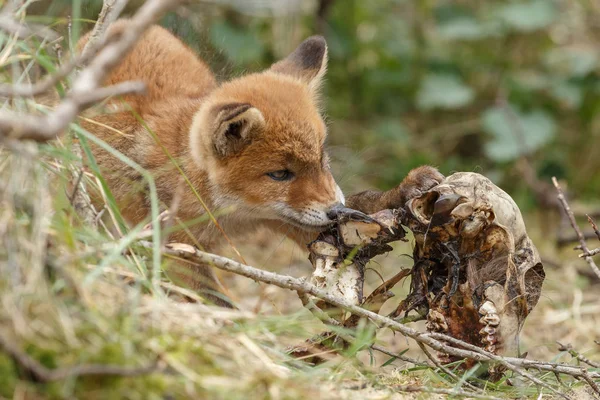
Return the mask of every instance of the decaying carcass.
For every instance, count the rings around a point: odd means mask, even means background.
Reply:
[[[538,251],[526,233],[525,225],[519,209],[511,197],[482,175],[474,173],[455,173],[447,178],[439,185],[406,204],[403,222],[415,235],[414,261],[410,295],[401,304],[395,314],[405,313],[411,310],[426,313],[428,330],[444,333],[502,355],[518,355],[518,337],[525,318],[536,304],[540,296],[542,283],[545,276]]]
[[[310,254],[309,258],[315,268],[310,282],[332,295],[355,305],[369,306],[373,311],[378,311],[380,306],[392,295],[388,291],[389,287],[381,287],[365,299],[363,293],[365,265],[375,256],[392,250],[388,243],[404,239],[405,232],[400,225],[399,211],[384,210],[369,216],[350,209],[341,209],[338,215],[337,223],[328,230],[320,234],[319,238],[309,245]],[[323,301],[317,301],[316,305],[322,308],[328,307]]]
[[[537,250],[527,235],[521,213],[511,197],[482,175],[474,173],[456,173],[446,178],[442,183],[407,203],[404,210],[388,210],[369,216],[354,213],[350,210],[341,214],[337,225],[323,234],[309,246],[314,267],[312,282],[330,293],[353,304],[367,306],[378,312],[381,303],[391,296],[389,288],[409,274],[401,272],[363,299],[364,265],[374,256],[390,250],[388,243],[405,237],[400,222],[409,228],[415,236],[414,263],[411,273],[411,291],[390,316],[399,318],[413,311],[427,317],[427,330],[444,333],[500,355],[518,355],[518,336],[525,318],[537,303],[545,274]],[[352,325],[353,317],[342,322],[347,326]],[[443,361],[454,361],[446,355],[441,355]]]

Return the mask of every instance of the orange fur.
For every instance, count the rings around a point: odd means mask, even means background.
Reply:
[[[260,226],[266,226],[284,233],[301,243],[306,243],[331,222],[326,213],[333,206],[345,200],[330,172],[324,146],[326,128],[318,109],[318,90],[327,65],[326,41],[319,37],[310,37],[289,56],[264,72],[247,75],[219,85],[207,66],[184,44],[165,29],[156,26],[149,29],[134,48],[110,75],[105,84],[113,84],[129,80],[142,80],[147,86],[146,95],[131,95],[108,101],[114,112],[95,116],[94,122],[81,120],[84,127],[152,173],[155,179],[160,200],[167,208],[172,202],[178,174],[162,147],[176,159],[194,187],[212,211],[230,207],[234,210],[217,218],[227,234],[246,233]],[[145,183],[139,174],[106,152],[93,147],[94,155],[126,219],[137,224],[149,215],[150,205]],[[399,206],[415,188],[421,188],[426,179],[440,177],[436,170],[431,169],[389,192],[365,192],[349,199],[350,205],[365,209]],[[190,238],[184,231],[174,233],[170,239],[192,244],[198,243],[210,251],[224,236],[210,223],[192,226]],[[176,217],[185,222],[203,215],[205,211],[191,189],[185,188]],[[125,103],[141,117],[158,138],[160,146],[131,112],[123,109]],[[110,26],[109,35],[115,35],[127,27],[128,20],[121,20]],[[281,181],[267,175],[277,171],[291,171],[291,179]],[[196,270],[210,281],[212,277],[204,270]],[[85,37],[79,43],[80,49],[89,38]]]

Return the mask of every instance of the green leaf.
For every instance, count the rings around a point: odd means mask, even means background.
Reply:
[[[450,40],[476,40],[485,37],[487,33],[478,21],[472,17],[462,16],[460,17],[454,18],[438,25],[438,33],[443,39]]]
[[[237,64],[242,64],[260,61],[264,52],[264,44],[246,30],[238,29],[223,21],[218,21],[212,25],[210,31],[211,42],[217,49],[222,49],[228,59]]]
[[[560,81],[553,84],[550,91],[553,97],[557,100],[562,104],[572,109],[577,108],[582,104],[583,98],[583,91],[581,86],[567,81]]]
[[[571,77],[584,77],[593,71],[599,66],[600,56],[598,52],[595,48],[580,48],[576,49],[570,48],[568,49],[555,49],[549,52],[545,55],[544,60],[547,66],[558,73]]]
[[[529,32],[544,28],[554,22],[558,15],[558,11],[555,2],[551,0],[535,0],[529,1],[514,2],[506,5],[500,8],[498,15],[503,22],[516,31]]]
[[[383,367],[387,366],[389,365],[395,361],[398,357],[403,355],[410,349],[406,348],[408,349],[405,349],[398,354],[398,355],[399,356],[394,356],[389,359],[384,363],[380,366]]]
[[[495,161],[502,162],[514,160],[525,154],[536,151],[553,139],[556,134],[556,125],[554,119],[547,113],[539,109],[528,113],[521,113],[512,107],[507,108],[495,107],[486,111],[482,117],[482,125],[484,130],[493,136],[492,140],[485,145],[486,156]]]
[[[417,105],[419,109],[426,110],[437,108],[446,109],[456,109],[468,105],[474,98],[474,91],[466,85],[456,76],[447,74],[429,74],[423,80],[417,94]]]

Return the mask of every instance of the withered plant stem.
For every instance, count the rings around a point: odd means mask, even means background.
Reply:
[[[540,387],[545,388],[562,398],[569,399],[566,395],[559,392],[553,387],[526,371],[528,369],[564,374],[591,382],[595,379],[600,379],[600,372],[590,371],[582,367],[510,357],[504,357],[493,354],[478,347],[444,334],[421,332],[400,323],[389,318],[348,303],[325,292],[305,280],[258,269],[221,256],[200,251],[188,245],[172,243],[164,246],[163,255],[183,259],[202,265],[208,265],[258,281],[263,282],[294,291],[301,295],[308,294],[373,322],[380,328],[387,328],[400,333],[435,350],[458,357],[478,361],[498,363]],[[141,241],[141,245],[147,248],[152,248],[152,243]],[[595,390],[595,386],[589,385]]]
[[[559,184],[556,178],[552,176],[552,181],[557,191],[558,195],[558,199],[561,205],[569,220],[571,225],[577,236],[581,247],[584,253],[584,258],[598,278],[600,280],[600,270],[594,261],[591,255],[585,255],[590,254],[590,250],[587,246],[585,238],[582,232],[577,224],[575,217]]]

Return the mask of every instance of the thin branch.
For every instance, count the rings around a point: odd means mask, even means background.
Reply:
[[[96,55],[105,42],[106,31],[109,25],[116,20],[128,0],[105,0],[101,11],[88,40],[80,55],[72,58],[65,69],[61,71],[67,74],[77,66],[80,66]],[[80,179],[84,174],[82,151],[79,142],[75,141],[72,145],[72,152],[77,155],[77,160],[73,164],[73,176],[78,175],[73,194],[70,199],[76,212],[80,215],[85,222],[93,226],[97,226],[98,215],[88,193],[85,182]],[[111,96],[129,93],[142,93],[145,89],[143,82],[123,82],[118,85],[101,88],[91,93],[94,97],[80,100],[82,103],[91,104]],[[37,89],[47,90],[62,79],[59,74],[53,74],[45,81],[46,87],[38,87]]]
[[[20,39],[25,39],[31,36],[38,36],[44,39],[52,41],[58,39],[59,35],[55,32],[42,25],[33,24],[25,25],[13,19],[10,15],[11,11],[5,11],[0,16],[0,30],[15,35]]]
[[[570,222],[570,223],[578,238],[581,248],[585,254],[590,252],[589,248],[588,248],[584,237],[581,231],[576,222],[575,217],[557,180],[555,177],[552,177],[552,181],[558,193],[558,199],[562,206]],[[600,279],[600,270],[594,261],[592,257],[588,255],[584,257],[586,261],[599,279]]]
[[[4,84],[0,85],[0,97],[33,97],[47,92],[59,82],[71,73],[79,63],[81,59],[80,57],[76,57],[61,65],[57,71],[46,76],[38,82],[32,85],[30,84]]]
[[[459,377],[453,372],[448,368],[443,365],[426,347],[423,343],[417,342],[423,353],[427,356],[430,361],[434,363],[436,367],[458,382],[459,383],[461,382],[461,378]],[[482,390],[468,382],[464,381],[464,385],[468,387],[476,393],[482,393]]]
[[[556,343],[559,345],[559,351],[564,351],[568,352],[571,356],[588,365],[594,368],[600,368],[600,363],[592,361],[586,357],[574,350],[571,344],[564,345],[559,342]]]
[[[43,142],[51,140],[64,131],[80,112],[91,105],[89,101],[90,94],[98,89],[113,68],[121,61],[123,57],[135,44],[142,34],[166,12],[184,0],[149,0],[143,4],[134,16],[129,20],[127,29],[123,30],[115,40],[108,41],[86,68],[83,69],[75,80],[72,89],[52,113],[42,116],[22,115],[4,111],[0,113],[0,138],[27,139]]]
[[[82,106],[86,108],[94,104],[104,100],[110,97],[118,96],[128,94],[142,94],[145,90],[145,84],[140,81],[124,81],[126,82],[121,82],[114,85],[98,88],[91,92],[80,95],[78,100]]]
[[[299,297],[305,307],[319,319],[326,324],[337,327],[342,327],[342,323],[332,318],[325,312],[315,304],[313,300],[305,293],[301,294],[299,292]],[[400,354],[394,353],[380,346],[374,344],[369,347],[374,350],[403,361],[411,363],[415,365],[431,368],[432,365],[425,362],[421,362],[412,358]],[[348,334],[337,333],[335,334],[347,342],[354,343],[355,338]]]
[[[128,2],[128,0],[104,0],[102,8],[93,29],[90,34],[89,38],[81,53],[82,59],[87,59],[95,54],[98,49],[98,45],[103,43],[106,39],[105,34],[110,24],[114,22],[117,19]]]
[[[100,49],[105,43],[105,34],[109,25],[117,19],[128,0],[105,0],[97,21],[84,48],[80,54],[73,57],[67,62],[61,65],[57,71],[51,74],[46,75],[43,79],[32,85],[6,84],[0,85],[0,96],[5,97],[33,97],[47,92],[60,81],[70,74],[76,67],[86,64]]]
[[[596,248],[591,250],[590,250],[579,255],[579,258],[589,257],[594,256],[598,254],[600,254],[600,248]]]
[[[402,361],[408,362],[417,366],[421,366],[429,368],[432,368],[432,365],[426,362],[417,360],[404,355],[392,352],[380,346],[376,345],[371,346],[372,349],[388,356],[393,357]]]
[[[70,367],[62,367],[54,369],[49,369],[28,355],[1,335],[0,336],[0,349],[12,357],[18,365],[26,371],[36,380],[40,382],[50,382],[62,380],[67,378],[85,375],[106,376],[122,376],[120,377],[145,375],[160,371],[164,368],[163,364],[160,359],[146,366],[140,367],[125,367],[117,365],[91,364],[83,364]]]
[[[220,269],[283,288],[295,291],[301,294],[308,294],[367,319],[377,324],[380,328],[387,327],[434,349],[457,357],[471,359],[477,361],[489,361],[499,363],[537,385],[545,388],[564,398],[566,396],[523,369],[533,369],[570,375],[576,378],[589,379],[600,379],[600,372],[589,372],[583,368],[579,367],[511,357],[502,357],[486,351],[478,347],[444,334],[420,332],[391,319],[372,312],[330,295],[305,280],[266,271],[242,264],[224,257],[200,251],[189,245],[177,243],[167,244],[164,250],[165,255],[185,259],[201,265],[210,265]],[[143,247],[152,248],[152,244],[148,242],[139,242]],[[446,344],[451,342],[454,346]]]
[[[594,220],[590,215],[586,214],[588,221],[592,227],[596,236],[597,236],[598,240],[600,240],[600,231]]]
[[[578,379],[583,379],[587,382],[593,382],[593,379],[600,379],[600,372],[589,372],[584,368],[567,365],[541,361],[510,357],[501,357],[483,350],[478,347],[468,343],[443,334],[432,333],[425,334],[441,341],[446,341],[451,343],[455,346],[459,346],[469,351],[476,352],[482,354],[486,354],[490,356],[489,360],[496,361],[515,372],[535,383],[539,379],[532,380],[529,374],[524,374],[522,370],[518,372],[513,368],[518,367],[528,369],[533,369],[551,372],[555,374],[562,374],[569,375]],[[600,388],[597,388],[597,385],[590,385],[595,392],[600,394]],[[455,347],[449,347],[447,352],[451,355]],[[562,398],[567,398],[565,395],[559,394]],[[548,387],[544,382],[541,386]],[[555,390],[551,389],[555,393],[559,393]]]
[[[503,357],[486,351],[474,345],[444,334],[434,333],[428,333],[425,335],[439,340],[442,345],[443,350],[440,350],[448,354],[457,355],[456,347],[447,346],[444,342],[448,342],[466,349],[467,351],[487,356],[487,361],[494,361],[502,365],[517,374],[541,387],[547,388],[554,393],[568,400],[568,397],[562,394],[538,378],[523,370],[519,362],[514,361],[518,359]],[[479,359],[467,356],[461,356],[464,358],[471,358],[479,361],[483,361],[480,357]],[[541,369],[537,364],[536,368]]]

